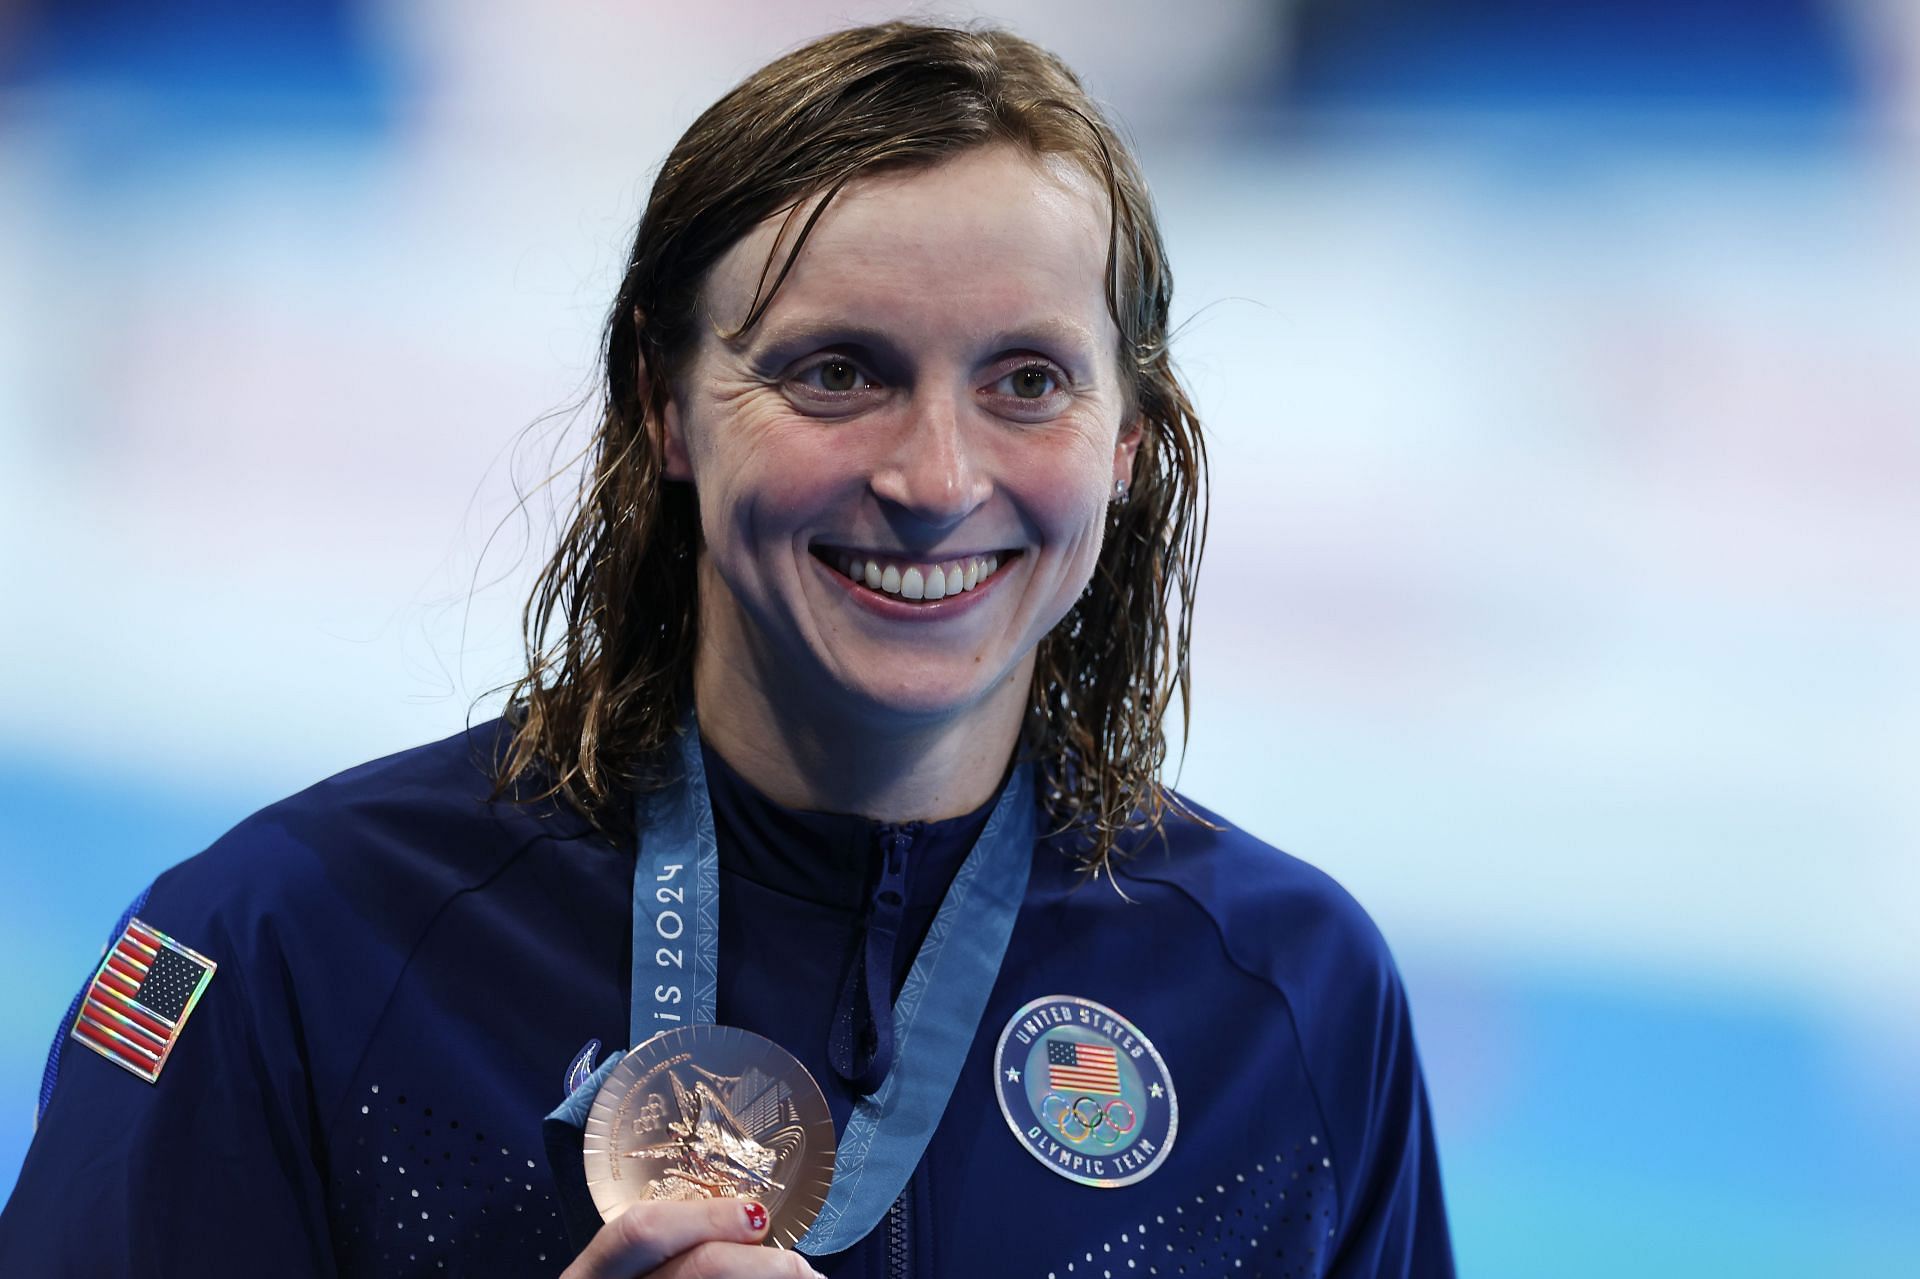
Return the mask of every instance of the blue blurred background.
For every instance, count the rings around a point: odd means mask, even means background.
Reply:
[[[941,17],[998,17],[1065,54],[1131,129],[1159,195],[1179,279],[1180,355],[1212,433],[1216,486],[1184,789],[1342,879],[1384,926],[1412,989],[1464,1275],[1875,1276],[1920,1273],[1920,123],[1920,7],[1905,0],[1208,0],[1167,10],[1147,0],[940,9]],[[595,336],[653,166],[697,111],[766,58],[834,25],[898,13],[870,3],[537,4],[530,0],[227,0],[157,7],[124,0],[15,1],[0,5],[0,658],[0,924],[14,957],[0,986],[0,1193],[24,1156],[46,1041],[128,899],[251,809],[346,765],[453,732],[515,668],[517,611],[551,529],[553,498],[514,502],[577,449],[583,422],[545,415],[591,393]]]

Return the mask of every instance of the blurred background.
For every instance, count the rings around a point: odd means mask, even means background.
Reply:
[[[1183,789],[1341,879],[1381,922],[1411,987],[1463,1275],[1886,1276],[1920,1267],[1920,6],[1905,0],[1201,0],[1078,0],[915,12],[1001,19],[1066,55],[1132,132],[1157,190],[1179,281],[1180,358],[1211,431],[1216,492]],[[0,920],[15,958],[0,984],[0,1194],[24,1156],[46,1044],[121,909],[153,876],[255,808],[340,768],[457,731],[516,670],[518,607],[551,535],[552,496],[514,505],[579,447],[598,329],[654,166],[695,113],[768,57],[834,26],[902,12],[858,1],[657,3],[16,0],[0,4],[0,659]]]

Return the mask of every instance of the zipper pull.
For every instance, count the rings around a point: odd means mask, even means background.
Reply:
[[[912,846],[921,829],[921,823],[885,824],[876,832],[882,862],[864,923],[863,935],[844,980],[830,1034],[828,1058],[834,1070],[855,1092],[865,1096],[878,1089],[889,1073],[893,1057],[892,992],[894,953],[906,899],[906,884]]]
[[[881,875],[876,885],[869,915],[869,929],[877,922],[897,931],[899,917],[905,902],[908,855],[917,832],[918,822],[904,825],[883,827]]]

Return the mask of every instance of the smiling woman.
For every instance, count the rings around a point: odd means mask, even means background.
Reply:
[[[500,721],[357,769],[265,810],[160,879],[133,906],[49,1067],[40,1131],[0,1228],[0,1272],[43,1274],[222,1273],[523,1275],[1054,1275],[1098,1262],[1103,1273],[1450,1276],[1452,1264],[1422,1074],[1398,973],[1372,921],[1334,882],[1163,788],[1164,718],[1184,686],[1205,466],[1199,427],[1166,352],[1171,278],[1136,163],[1063,64],[1009,33],[894,24],[839,33],[770,64],[701,116],[662,166],[607,328],[607,395],[582,500],[527,610],[529,665]]]

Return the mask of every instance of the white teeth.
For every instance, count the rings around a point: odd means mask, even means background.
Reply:
[[[975,589],[989,578],[1000,565],[997,555],[972,556],[962,560],[902,567],[855,555],[841,555],[838,562],[845,576],[874,590],[908,599],[934,601]]]

